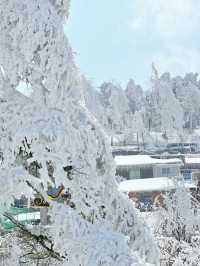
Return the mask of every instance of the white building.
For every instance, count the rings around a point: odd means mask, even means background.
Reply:
[[[174,159],[157,159],[153,158],[148,155],[130,155],[126,156],[117,156],[115,157],[116,169],[116,175],[121,176],[127,179],[139,179],[157,177],[172,177],[179,176],[180,174],[180,168],[183,164],[182,160],[176,158]]]

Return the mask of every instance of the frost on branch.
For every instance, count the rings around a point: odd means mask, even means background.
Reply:
[[[69,13],[70,0],[49,0],[57,11],[57,14],[63,16],[68,17]]]
[[[55,252],[59,252],[65,258],[61,265],[75,265],[75,258],[82,263],[82,266],[94,265],[105,265],[109,266],[124,265],[143,265],[147,262],[157,264],[157,250],[145,224],[140,222],[132,206],[125,197],[119,194],[114,176],[115,170],[108,142],[100,125],[83,103],[84,88],[73,60],[72,50],[63,32],[64,17],[60,15],[68,5],[68,1],[28,0],[2,0],[0,4],[1,23],[0,60],[3,75],[1,88],[0,115],[0,149],[3,154],[0,169],[0,202],[2,207],[6,201],[8,206],[14,197],[19,197],[22,192],[26,197],[31,198],[37,190],[49,204],[50,224],[50,231],[44,233],[54,241]],[[54,203],[47,198],[47,191],[49,187],[57,187],[63,185],[67,196],[59,203]],[[15,90],[21,80],[30,84],[33,92],[29,99]]]
[[[33,1],[9,1],[3,0],[0,4],[1,19],[0,28],[1,35],[0,42],[0,50],[2,51],[0,55],[1,66],[4,72],[6,84],[14,90],[20,81],[28,82],[34,90],[34,95],[36,99],[51,104],[51,101],[58,102],[63,100],[63,89],[67,83],[69,87],[75,67],[72,60],[72,51],[63,33],[62,23],[65,21],[61,17],[57,15],[57,10],[61,9],[63,12],[68,5],[68,1],[41,1],[37,0]]]
[[[161,252],[161,259],[164,263],[168,263],[173,266],[184,265],[199,265],[199,255],[200,257],[199,247],[200,239],[199,222],[200,215],[199,210],[199,201],[197,200],[199,196],[199,191],[194,190],[192,194],[186,190],[184,184],[181,180],[177,182],[176,191],[168,194],[164,198],[164,206],[161,210],[159,214],[158,223],[155,227],[155,234],[158,240],[159,245]]]

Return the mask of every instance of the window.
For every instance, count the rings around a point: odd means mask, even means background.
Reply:
[[[152,178],[153,176],[153,168],[151,167],[143,167],[145,168],[140,168],[140,177],[141,179],[148,178]]]
[[[168,177],[169,175],[170,177],[170,168],[162,168],[162,176]]]
[[[191,180],[192,180],[192,170],[188,169],[182,169],[181,172],[182,176],[183,174],[184,180],[188,180],[186,181]]]
[[[138,168],[132,167],[134,168],[130,169],[130,179],[139,179],[140,177],[140,168]]]
[[[125,178],[128,179],[129,179],[129,169],[125,167],[118,167],[116,170],[116,176],[120,176]]]

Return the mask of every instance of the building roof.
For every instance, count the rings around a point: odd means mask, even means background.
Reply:
[[[200,157],[198,158],[191,158],[193,157],[189,158],[186,157],[185,159],[185,163],[188,164],[200,164]]]
[[[176,185],[173,179],[172,179],[165,177],[159,177],[157,178],[153,178],[137,179],[124,181],[120,183],[118,187],[119,191],[124,192],[143,192],[162,191],[168,191],[174,189],[175,189]],[[185,187],[188,188],[196,188],[195,184],[191,183],[185,183]]]
[[[123,156],[115,156],[115,161],[117,166],[124,166],[141,165],[147,165],[164,164],[182,164],[182,162],[181,160],[177,158],[171,159],[161,159],[153,158],[148,155],[127,155]]]

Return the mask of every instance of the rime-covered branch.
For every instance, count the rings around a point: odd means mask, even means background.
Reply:
[[[24,238],[25,237],[30,239],[26,241],[34,241],[47,251],[46,252],[45,256],[47,256],[51,257],[60,261],[61,261],[66,258],[65,257],[60,255],[58,251],[57,253],[54,249],[54,246],[53,241],[48,238],[47,236],[40,234],[38,235],[33,233],[29,230],[28,230],[26,226],[22,224],[18,221],[11,215],[8,213],[6,212],[2,215],[4,215],[4,217],[11,221],[21,232]],[[31,254],[26,254],[26,256],[29,255]],[[38,256],[39,258],[39,253]]]

